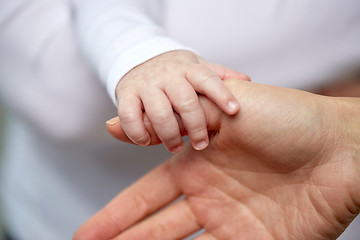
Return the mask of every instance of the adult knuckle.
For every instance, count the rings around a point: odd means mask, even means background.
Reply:
[[[169,227],[169,223],[166,222],[168,221],[161,220],[163,221],[158,221],[155,227],[151,228],[149,234],[153,239],[159,239],[163,237],[168,231]]]
[[[133,199],[133,203],[137,206],[137,208],[142,214],[147,215],[151,213],[151,211],[149,201],[146,196],[142,195],[144,194],[140,192],[136,192],[138,193],[134,195],[132,201]]]

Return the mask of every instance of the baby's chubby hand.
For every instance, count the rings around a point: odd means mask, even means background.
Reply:
[[[143,115],[143,111],[146,112],[147,117],[156,133],[169,151],[174,153],[179,151],[183,148],[183,143],[178,122],[175,117],[174,112],[175,110],[180,116],[194,149],[199,150],[206,148],[209,142],[205,115],[199,101],[197,93],[205,95],[216,104],[225,112],[230,115],[236,114],[239,110],[239,104],[237,100],[223,83],[221,79],[232,78],[246,80],[250,77],[226,68],[220,65],[209,63],[204,59],[193,53],[188,51],[179,50],[162,54],[153,58],[129,71],[121,80],[116,89],[116,93],[118,104],[118,113],[123,128],[128,137],[136,144],[145,146],[150,143],[150,136],[145,128]]]

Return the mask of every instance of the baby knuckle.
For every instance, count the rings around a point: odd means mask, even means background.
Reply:
[[[154,114],[153,118],[155,122],[156,121],[159,124],[164,124],[168,122],[172,119],[173,115],[173,114],[167,111],[163,110],[162,111],[158,111]]]
[[[130,124],[134,123],[138,121],[138,119],[135,113],[131,111],[119,111],[119,115],[120,121],[124,124]]]
[[[190,78],[191,78],[198,73],[201,68],[201,65],[199,64],[191,64],[190,66],[189,64],[185,72],[187,77]]]
[[[211,81],[215,81],[214,80],[218,81],[218,79],[214,73],[209,71],[202,73],[197,79],[197,83],[200,85],[207,84]]]
[[[131,139],[134,143],[143,144],[147,143],[148,139],[147,135],[143,134],[140,132],[136,133],[131,136]]]
[[[169,133],[169,134],[163,137],[163,141],[169,146],[175,146],[179,144],[180,142],[180,133],[172,132],[174,133]]]
[[[196,98],[191,98],[187,99],[181,102],[180,107],[179,105],[180,112],[191,112],[196,110],[197,108],[198,110],[198,99]]]
[[[192,139],[203,139],[207,134],[207,132],[206,125],[203,125],[203,122],[200,121],[193,126],[192,127],[189,131]]]

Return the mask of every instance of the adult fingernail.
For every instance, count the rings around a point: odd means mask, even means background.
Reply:
[[[106,125],[113,126],[120,122],[119,118],[117,117],[115,117],[111,119],[107,121],[106,120]]]
[[[208,144],[207,141],[202,141],[194,145],[194,149],[198,150],[202,150],[206,148]]]

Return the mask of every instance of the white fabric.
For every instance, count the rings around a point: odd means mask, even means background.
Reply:
[[[141,0],[125,1],[103,0],[105,1],[71,0],[76,9],[75,14],[75,21],[81,48],[82,48],[95,69],[101,78],[106,82],[108,92],[116,105],[115,93],[115,89],[119,79],[134,67],[162,53],[178,49],[194,51],[193,50],[180,44],[165,35],[164,29],[160,26],[162,17],[162,0],[157,0],[145,1]]]
[[[4,216],[7,229],[20,240],[45,239],[61,240],[70,238],[77,227],[125,187],[144,173],[168,157],[163,147],[151,148],[141,148],[117,142],[107,135],[104,125],[105,121],[116,114],[114,89],[120,78],[133,67],[159,54],[176,49],[194,49],[207,59],[249,74],[253,81],[290,87],[306,88],[323,83],[330,76],[337,74],[346,66],[359,63],[360,17],[360,2],[356,0],[251,1],[177,0],[162,1],[158,0],[33,0],[0,0],[0,97],[9,110],[6,137],[5,151],[2,157],[5,163],[1,177],[3,206],[1,212]]]

